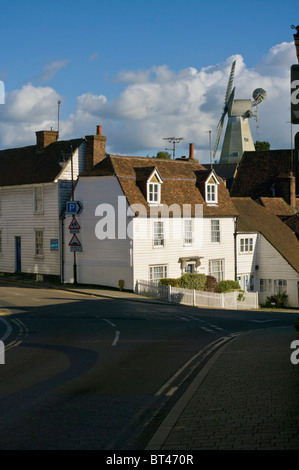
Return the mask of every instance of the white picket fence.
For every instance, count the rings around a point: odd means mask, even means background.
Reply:
[[[135,292],[141,295],[173,303],[195,306],[201,307],[248,310],[259,308],[257,292],[242,292],[241,294],[237,291],[226,293],[218,293],[199,291],[189,289],[174,287],[166,285],[162,285],[155,281],[137,280]]]

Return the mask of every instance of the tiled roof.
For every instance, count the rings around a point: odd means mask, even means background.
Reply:
[[[52,143],[39,152],[36,145],[13,149],[9,149],[0,151],[0,186],[44,183],[54,181],[61,171],[59,163],[62,153],[70,154],[72,146],[73,152],[82,143],[84,139],[75,139],[66,141],[59,141]]]
[[[226,181],[226,187],[230,190],[231,187],[235,177],[237,171],[238,165],[237,163],[219,163],[217,164],[203,164],[204,167],[210,170],[213,167],[217,175],[218,175]]]
[[[299,212],[296,214],[292,215],[292,216],[287,218],[284,222],[296,235],[299,240]]]
[[[292,216],[293,212],[290,207],[285,201],[283,198],[277,197],[262,197],[256,202],[260,202],[263,206],[274,214],[278,216],[283,217]]]
[[[257,232],[261,233],[268,241],[284,258],[299,274],[299,242],[295,235],[290,228],[275,215],[261,205],[255,202],[251,198],[245,197],[232,198],[239,214],[237,221],[237,230],[244,233]]]
[[[233,197],[250,197],[255,200],[261,197],[269,197],[273,196],[271,189],[274,182],[277,177],[280,177],[284,174],[289,174],[292,168],[292,159],[291,150],[271,150],[267,151],[256,151],[244,152],[241,162],[239,164],[238,170],[230,192]]]
[[[149,206],[146,200],[146,195],[138,183],[138,178],[149,176],[156,167],[163,182],[161,190],[161,203],[167,206],[177,204],[182,208],[183,204],[190,204],[194,210],[195,204],[203,204],[204,215],[217,216],[234,216],[237,212],[234,205],[233,205],[223,181],[218,185],[218,206],[209,206],[205,203],[203,190],[204,186],[204,182],[208,177],[210,173],[206,168],[196,162],[188,161],[155,159],[140,157],[130,157],[126,156],[110,155],[97,165],[90,170],[83,173],[81,176],[93,176],[116,175],[128,201],[129,205],[138,204],[143,204],[149,211]]]

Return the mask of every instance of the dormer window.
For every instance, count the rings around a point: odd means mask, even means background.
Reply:
[[[206,182],[205,185],[205,199],[207,204],[218,204],[218,184],[219,184],[215,176],[215,175],[212,174]]]
[[[147,202],[151,204],[160,204],[161,202],[161,186],[162,182],[161,178],[158,173],[156,169],[148,180],[147,183]]]
[[[159,183],[154,182],[150,182],[152,183],[149,183],[148,196],[148,201],[151,202],[158,203],[160,199],[160,194],[159,196],[160,191],[160,187]]]

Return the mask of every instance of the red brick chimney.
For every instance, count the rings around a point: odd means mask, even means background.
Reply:
[[[36,140],[37,150],[40,151],[52,143],[57,141],[58,139],[58,131],[48,130],[43,130],[41,131],[37,131],[36,134]]]
[[[194,159],[194,145],[195,144],[191,143],[189,145],[189,159]]]
[[[290,203],[291,209],[295,212],[297,212],[296,197],[296,179],[295,177],[291,172],[290,177]]]
[[[105,149],[106,137],[102,135],[102,127],[97,125],[96,135],[85,136],[86,142],[86,169],[90,169],[105,158]]]
[[[194,163],[198,163],[198,161],[194,156],[194,143],[190,143],[189,146],[189,156],[188,160]]]
[[[291,172],[288,174],[281,174],[277,177],[275,183],[274,181],[275,195],[278,197],[282,197],[286,202],[292,209],[292,210],[296,210],[296,179],[293,173]]]

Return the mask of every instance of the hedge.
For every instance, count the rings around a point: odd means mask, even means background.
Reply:
[[[180,278],[164,278],[159,281],[159,284],[165,285],[169,285],[173,287],[180,287]]]
[[[221,293],[229,292],[237,290],[240,290],[240,286],[238,282],[233,280],[223,280],[218,283],[218,292]]]
[[[205,287],[206,282],[206,278],[207,278],[205,274],[189,273],[187,273],[176,279],[174,278],[165,278],[160,280],[159,283],[163,285],[170,285],[174,287],[179,287],[189,289],[193,289],[201,291],[203,291]]]
[[[206,280],[206,274],[187,273],[183,275],[182,275],[180,279],[180,287],[190,289],[194,289],[199,291],[203,291],[205,286]]]

